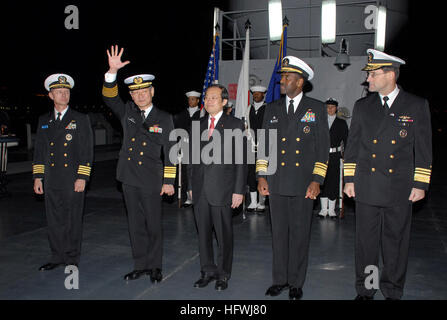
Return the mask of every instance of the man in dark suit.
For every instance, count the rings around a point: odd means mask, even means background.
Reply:
[[[45,79],[45,87],[49,92],[49,96],[54,104],[53,110],[39,118],[34,152],[33,167],[34,189],[36,194],[45,194],[45,202],[48,227],[48,235],[52,256],[50,262],[40,267],[40,271],[51,270],[62,265],[78,265],[80,260],[82,236],[82,224],[86,181],[89,180],[93,158],[93,135],[88,116],[69,108],[70,91],[74,86],[74,80],[67,74],[54,74]]]
[[[188,99],[188,108],[184,109],[180,112],[174,116],[174,124],[175,128],[180,128],[189,131],[191,126],[192,121],[196,121],[200,119],[200,115],[201,111],[199,106],[200,98],[201,94],[196,91],[190,91],[185,94]],[[187,189],[188,184],[186,170],[186,165],[182,163],[182,173],[181,177],[182,177],[181,185],[183,190],[186,190],[186,197],[187,198],[183,206],[188,207],[192,205],[193,201],[190,195],[192,194]],[[184,194],[182,191],[182,197]]]
[[[380,290],[386,299],[398,299],[402,298],[407,266],[412,208],[412,203],[423,199],[429,186],[432,166],[432,151],[430,113],[427,100],[406,92],[396,84],[400,66],[405,63],[402,59],[368,48],[368,62],[363,70],[368,72],[369,91],[373,94],[359,100],[355,103],[345,156],[344,173],[346,183],[344,191],[349,197],[354,197],[356,202],[356,244],[355,248],[357,300],[373,299],[376,289],[365,286],[366,266],[379,266],[379,252],[382,252],[383,264],[380,280]]]
[[[298,58],[292,56],[288,56],[282,59],[281,76],[281,93],[287,96],[267,105],[264,116],[263,129],[277,131],[277,140],[269,139],[269,132],[266,132],[266,139],[259,139],[258,156],[256,163],[256,169],[258,176],[258,190],[263,195],[269,195],[273,250],[273,285],[267,289],[266,295],[275,296],[279,295],[284,289],[289,288],[289,298],[293,300],[302,298],[302,287],[304,283],[308,261],[308,252],[313,204],[320,191],[320,186],[323,182],[326,174],[329,148],[329,132],[327,122],[327,114],[323,102],[304,96],[302,90],[305,82],[312,79],[314,72],[305,62]]]
[[[123,47],[119,53],[118,46],[112,47],[110,53],[107,49],[109,65],[109,70],[105,75],[105,80],[102,93],[105,102],[120,120],[123,127],[124,137],[117,168],[117,179],[122,182],[124,197],[127,209],[130,237],[134,261],[134,270],[124,276],[124,280],[134,280],[144,275],[150,275],[151,282],[160,282],[162,278],[162,194],[174,195],[174,184],[176,172],[176,168],[169,158],[169,151],[173,144],[169,139],[169,134],[174,127],[171,115],[155,107],[152,102],[154,91],[152,83],[155,77],[149,74],[138,75],[126,78],[124,82],[128,85],[132,101],[124,103],[118,95],[118,86],[116,80],[118,70],[127,65],[129,61],[121,62]]]
[[[232,209],[237,208],[241,205],[246,184],[246,165],[243,164],[245,151],[244,139],[242,135],[245,128],[242,121],[230,115],[226,115],[222,110],[228,101],[228,92],[223,85],[212,85],[206,90],[205,101],[205,108],[208,114],[200,120],[200,135],[194,135],[194,123],[190,137],[190,146],[194,151],[194,144],[200,144],[202,156],[196,161],[192,160],[188,167],[189,180],[192,188],[192,194],[195,198],[194,212],[199,240],[199,249],[201,269],[201,278],[195,282],[194,287],[201,288],[206,286],[212,281],[216,279],[215,290],[226,290],[231,275],[233,252],[233,242]],[[218,245],[218,254],[217,265],[214,261],[213,240],[213,229],[214,229]],[[208,141],[201,141],[200,137],[202,133],[208,136]],[[235,132],[235,137],[228,136],[227,132]],[[204,159],[209,155],[211,159]],[[207,155],[204,148],[208,150]],[[193,151],[189,153],[193,155]]]
[[[337,115],[338,101],[333,98],[329,98],[325,103],[327,107],[328,117],[328,123],[330,131],[330,138],[331,142],[329,152],[329,160],[327,173],[320,197],[321,209],[319,213],[320,218],[325,218],[328,214],[331,219],[335,219],[337,216],[335,212],[336,199],[339,198],[340,186],[340,160],[342,157],[342,149],[346,144],[348,133],[348,127],[345,120],[338,118]]]
[[[265,110],[266,105],[265,100],[265,93],[267,90],[267,88],[260,86],[254,86],[250,88],[253,98],[253,102],[249,108],[249,121],[250,127],[253,131],[254,135],[249,143],[249,144],[254,143],[257,145],[257,130],[262,128],[263,118]],[[259,203],[257,198],[258,194],[257,194],[256,165],[251,163],[248,167],[248,181],[250,196],[250,203],[248,207],[247,206],[247,211],[256,211],[260,213],[265,210],[265,196],[259,195]]]

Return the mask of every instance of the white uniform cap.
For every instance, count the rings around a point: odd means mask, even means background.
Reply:
[[[267,90],[267,88],[263,86],[252,86],[250,89],[251,92],[260,92],[265,93]]]
[[[145,88],[153,86],[152,85],[152,80],[154,80],[155,76],[151,74],[138,74],[140,75],[136,75],[126,78],[123,82],[128,85],[128,86],[131,91]]]
[[[72,77],[66,74],[58,73],[57,74],[53,74],[47,77],[44,82],[44,86],[47,91],[49,91],[54,88],[65,88],[72,89],[74,86],[74,81]]]
[[[287,72],[295,72],[303,75],[307,80],[311,80],[314,76],[314,72],[310,66],[302,60],[296,57],[292,56],[287,56],[283,58],[281,68],[278,72],[280,73]]]
[[[361,70],[367,71],[370,71],[379,69],[383,67],[392,67],[399,68],[400,66],[405,64],[405,61],[399,58],[374,49],[368,49],[367,51],[368,57],[368,61],[367,65]]]
[[[195,91],[188,91],[190,92],[186,92],[186,96],[189,98],[190,97],[196,97],[198,98],[202,95],[199,92]]]

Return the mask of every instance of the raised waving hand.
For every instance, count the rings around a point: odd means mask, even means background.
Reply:
[[[116,46],[111,46],[110,52],[108,49],[107,51],[109,67],[109,73],[117,73],[118,70],[130,63],[130,61],[121,62],[121,58],[124,50],[124,48],[119,49],[118,45],[114,45]]]

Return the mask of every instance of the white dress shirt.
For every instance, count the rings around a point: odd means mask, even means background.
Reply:
[[[390,109],[393,103],[400,91],[397,85],[396,85],[395,89],[389,94],[386,96],[390,99],[387,102],[387,103]],[[386,97],[380,94],[379,95],[381,99],[382,106],[384,105],[384,101],[383,98]]]
[[[67,104],[67,108],[66,108],[62,111],[61,112],[60,120],[62,121],[63,118],[65,114],[68,110],[68,109],[69,108]],[[57,113],[60,111],[57,111],[54,107],[54,112],[55,118],[53,119],[57,119]]]

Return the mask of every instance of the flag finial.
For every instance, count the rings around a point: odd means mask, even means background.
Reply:
[[[289,26],[289,21],[286,15],[283,20],[283,25],[285,26]]]
[[[246,30],[250,28],[251,28],[251,23],[249,19],[247,19],[247,21],[245,23],[245,28]]]

